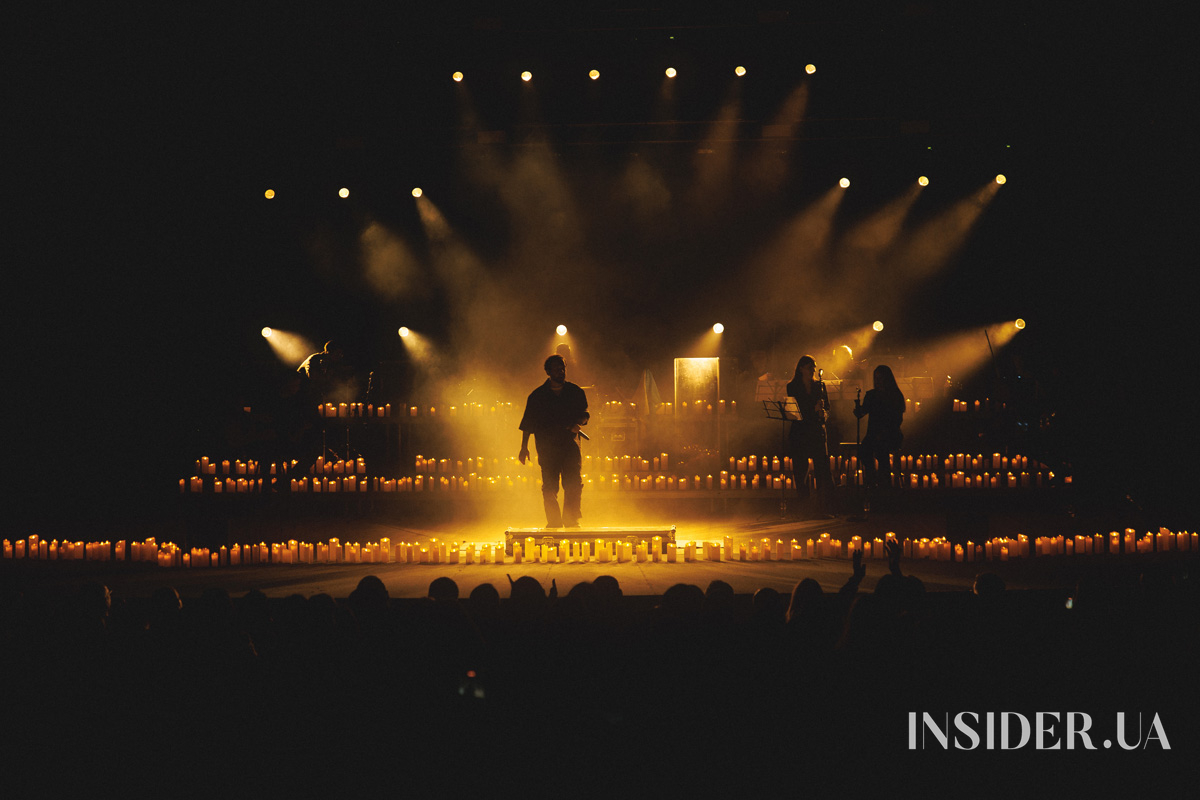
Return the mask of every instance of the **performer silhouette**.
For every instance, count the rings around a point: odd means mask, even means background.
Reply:
[[[824,383],[814,378],[818,368],[812,355],[804,355],[799,359],[793,378],[786,386],[786,393],[796,406],[789,434],[789,441],[793,463],[793,480],[800,498],[809,507],[808,515],[829,518],[828,509],[831,500],[832,478],[830,469],[826,426],[828,398]],[[810,490],[808,485],[809,459],[812,459],[816,488],[815,508],[810,503]]]
[[[859,447],[859,462],[864,472],[864,483],[869,490],[879,485],[879,470],[889,468],[889,456],[898,453],[903,440],[901,426],[905,408],[905,399],[889,366],[879,364],[873,372],[873,389],[867,392],[860,403],[856,400],[854,413],[857,418],[868,416],[868,430]]]
[[[528,447],[529,436],[533,435],[542,477],[542,492],[548,528],[577,527],[581,518],[582,462],[577,435],[590,418],[585,391],[577,385],[566,380],[566,366],[562,356],[554,354],[543,363],[548,379],[529,395],[519,428],[522,432],[522,443],[518,458],[521,464],[525,464],[530,455]],[[560,480],[563,488],[563,505],[560,511],[557,497]]]

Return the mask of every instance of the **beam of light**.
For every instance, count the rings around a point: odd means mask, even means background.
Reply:
[[[929,185],[929,181],[928,177],[924,176],[920,176],[917,181],[918,185],[924,187]]]
[[[339,189],[338,194],[342,199],[348,198],[350,193],[348,188],[344,187]]]
[[[267,189],[264,193],[264,197],[269,200],[274,198],[276,196],[276,192],[272,189]]]
[[[872,328],[877,332],[881,332],[884,328],[884,324],[878,320],[873,323]]]
[[[759,143],[745,173],[746,178],[751,187],[759,193],[774,192],[784,185],[790,171],[792,154],[795,149],[792,141],[800,132],[806,112],[809,91],[807,80],[794,87],[770,121],[762,126],[762,139]]]
[[[399,328],[400,340],[412,361],[420,366],[428,366],[436,360],[437,353],[429,338],[406,327]]]
[[[747,73],[745,67],[741,66],[737,66],[734,71],[736,76],[741,77]]]
[[[893,270],[896,275],[914,279],[925,278],[943,269],[961,249],[978,219],[999,189],[997,184],[990,182],[972,195],[962,199],[906,237],[905,241],[898,244]]]
[[[824,283],[830,257],[828,250],[832,221],[846,193],[832,186],[822,197],[793,216],[766,245],[751,256],[739,279],[738,286],[750,291],[749,287],[769,286],[772,290],[764,295],[756,289],[753,301],[758,314],[781,319],[792,319],[796,317],[795,297],[802,296],[819,300],[819,292]],[[813,325],[829,324],[834,320],[823,315],[828,309],[819,301],[805,306],[806,319]]]
[[[734,82],[714,121],[709,127],[695,159],[695,177],[689,196],[690,204],[698,211],[706,214],[715,212],[726,197],[730,189],[734,169],[735,147],[741,115],[741,86],[739,82]]]
[[[464,77],[463,73],[460,71],[455,71],[452,75],[452,80],[456,82],[461,82]]]
[[[725,329],[723,324],[719,322],[714,324],[712,329],[714,333],[719,334],[723,333]]]
[[[556,333],[560,336],[565,336],[568,331],[567,327],[561,324],[556,327]]]
[[[420,198],[423,194],[423,190],[419,187],[412,188],[411,195],[415,198]]]
[[[365,279],[375,291],[389,299],[397,299],[423,292],[424,286],[418,259],[404,240],[377,221],[370,221],[359,236],[360,251]]]
[[[893,246],[899,237],[903,224],[920,193],[919,187],[912,186],[900,196],[888,203],[882,208],[854,226],[839,242],[839,260],[847,267],[864,264],[879,265],[885,252]]]
[[[811,64],[806,65],[805,69],[806,73],[811,75],[815,73],[816,69],[815,65],[810,63]]]
[[[443,242],[449,238],[451,232],[450,225],[435,204],[416,189],[413,189],[413,196],[416,200],[417,211],[427,237],[434,242]]]
[[[591,69],[588,74],[589,78],[594,81],[598,79],[600,75],[599,71],[595,69]]]
[[[309,340],[299,334],[274,328],[264,327],[262,333],[264,338],[280,362],[291,368],[296,368],[310,355],[320,349]]]
[[[528,71],[523,71],[520,76],[522,81],[527,82],[531,81],[532,77],[532,73]]]
[[[670,67],[665,70],[665,74],[667,78],[675,78],[677,74],[676,68]]]
[[[949,382],[957,384],[966,382],[982,368],[987,367],[992,363],[993,354],[999,354],[1000,349],[1010,342],[1018,331],[1012,320],[977,328],[968,329],[942,338],[926,346],[923,350],[923,360],[926,373],[935,377],[935,389],[940,387],[939,376],[947,376]]]

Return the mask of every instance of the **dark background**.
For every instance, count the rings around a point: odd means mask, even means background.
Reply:
[[[5,257],[10,428],[3,478],[14,527],[47,517],[92,520],[156,509],[169,496],[212,417],[239,401],[273,360],[258,332],[264,324],[347,340],[363,365],[396,358],[395,320],[444,336],[455,323],[450,302],[435,290],[418,302],[384,301],[350,277],[354,237],[368,216],[415,236],[421,231],[407,191],[422,184],[487,264],[498,262],[513,231],[496,213],[496,199],[460,180],[454,69],[464,70],[484,127],[522,138],[520,69],[534,71],[543,130],[570,175],[582,182],[643,151],[669,175],[687,173],[700,134],[682,125],[665,138],[651,122],[661,68],[672,63],[681,69],[676,120],[712,121],[735,62],[747,62],[743,118],[765,122],[811,61],[819,70],[799,151],[806,170],[780,194],[777,220],[804,206],[848,168],[870,176],[854,201],[875,209],[922,171],[954,177],[944,197],[958,199],[999,171],[1010,176],[952,267],[924,287],[897,324],[914,339],[1022,315],[1031,323],[1019,344],[1027,361],[1053,381],[1081,480],[1096,488],[1095,501],[1119,503],[1126,494],[1161,524],[1188,526],[1197,468],[1191,187],[1194,173],[1187,118],[1196,82],[1177,8],[1131,4],[1103,14],[1088,4],[1004,3],[982,11],[947,2],[729,5],[710,11],[603,7],[538,14],[456,5],[414,11],[405,4],[256,4],[252,9],[56,6],[16,23],[7,139],[9,249]],[[627,253],[628,276],[613,275],[600,295],[549,282],[545,302],[562,311],[638,318],[671,309],[674,328],[710,323],[722,310],[706,291],[729,271],[737,247],[682,227],[665,233],[654,253]],[[770,331],[749,313],[737,340],[743,359]],[[607,94],[597,99],[565,79],[596,64]],[[774,220],[746,211],[725,226],[750,238]],[[332,259],[320,264],[310,244],[318,229],[330,236]],[[652,265],[662,273],[643,291],[628,290]],[[682,272],[697,276],[693,293],[674,291]],[[340,184],[354,187],[349,203],[333,196]],[[281,193],[271,204],[261,198],[267,185]]]

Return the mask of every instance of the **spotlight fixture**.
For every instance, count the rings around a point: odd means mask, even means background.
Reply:
[[[668,78],[672,78],[676,77],[677,73],[676,69],[672,67],[666,68],[665,74]]]
[[[737,66],[734,71],[736,76],[741,77],[746,74],[746,70],[744,66]]]
[[[807,64],[805,68],[806,73],[811,75],[815,73],[816,69],[815,65],[811,64]]]
[[[399,328],[398,333],[401,338],[410,336],[410,330],[406,327],[403,326]]]
[[[1026,323],[1024,319],[1018,318],[1015,322],[1015,326],[1018,330],[1022,330],[1026,327]]]
[[[456,82],[461,82],[463,79],[463,74],[461,71],[457,71],[452,74],[452,79]]]
[[[556,333],[561,336],[567,334],[567,326],[559,324],[556,329]]]
[[[839,185],[843,188],[848,188],[850,184],[849,178],[843,178],[839,180]]]
[[[714,333],[719,334],[724,333],[724,324],[717,322],[719,323],[714,324],[712,329]]]
[[[348,198],[350,193],[348,188],[344,187],[339,189],[338,193],[339,197],[344,198],[342,199]]]
[[[1000,174],[995,177],[995,182],[1000,185],[1006,184],[1006,178],[1004,174]]]
[[[411,193],[414,198],[420,198],[423,194],[423,190],[419,187],[413,188]]]
[[[599,71],[595,69],[591,69],[588,74],[589,78],[594,81],[598,79],[600,75]]]
[[[265,338],[270,338],[273,332],[270,327],[263,327],[261,331],[261,335]]]
[[[929,179],[925,176],[920,176],[917,181],[919,185],[923,187],[929,185]]]
[[[872,327],[876,332],[880,332],[884,329],[884,325],[881,321],[877,320],[873,323]]]
[[[528,71],[521,72],[521,80],[525,82],[529,82],[532,78],[532,74]]]
[[[269,200],[274,198],[276,193],[273,189],[267,189],[264,194],[265,198]]]

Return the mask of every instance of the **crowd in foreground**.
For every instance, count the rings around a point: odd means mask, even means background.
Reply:
[[[84,584],[72,597],[32,597],[6,589],[0,615],[7,749],[11,759],[57,757],[103,769],[156,765],[298,781],[306,788],[352,785],[363,776],[394,769],[413,785],[429,785],[441,774],[487,781],[515,770],[564,777],[586,769],[737,769],[745,780],[772,780],[792,769],[814,769],[904,753],[908,742],[907,712],[1082,710],[1100,718],[1111,712],[1197,708],[1196,561],[1178,559],[1091,573],[1066,598],[1062,592],[1009,592],[995,573],[980,573],[970,593],[926,593],[920,579],[903,573],[898,548],[871,593],[858,590],[867,568],[856,557],[841,591],[827,594],[814,579],[802,579],[788,597],[766,587],[748,598],[720,580],[703,587],[679,583],[657,598],[624,597],[617,579],[606,575],[561,591],[525,575],[503,587],[482,583],[463,596],[453,579],[436,578],[424,598],[392,598],[380,578],[365,576],[347,599],[322,594],[271,599],[258,589],[236,597],[217,587],[186,601],[167,585],[145,598],[116,597],[101,583]]]

